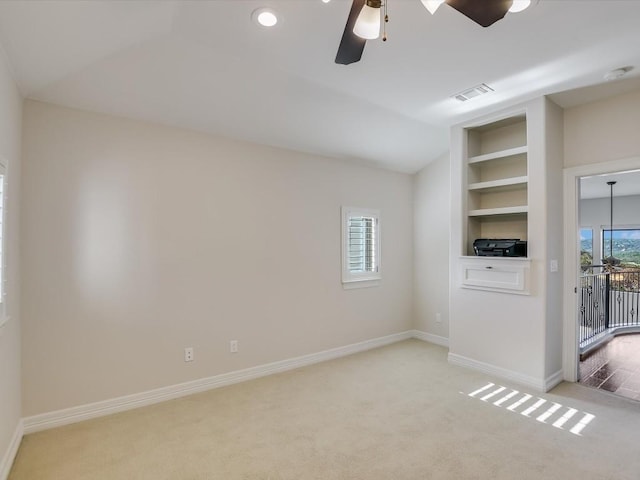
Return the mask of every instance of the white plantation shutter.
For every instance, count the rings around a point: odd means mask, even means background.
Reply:
[[[375,251],[377,218],[373,217],[357,216],[348,218],[349,226],[349,231],[348,240],[349,244],[348,251],[349,271],[353,273],[370,272],[376,272],[377,268]]]
[[[379,213],[374,210],[360,209],[343,207],[342,215],[343,221],[342,229],[343,233],[343,272],[342,277],[343,283],[380,279],[380,245],[379,222]]]

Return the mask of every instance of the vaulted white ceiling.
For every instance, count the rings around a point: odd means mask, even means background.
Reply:
[[[602,83],[604,73],[617,67],[637,66],[628,76],[640,75],[640,1],[616,0],[541,0],[523,13],[511,14],[486,30],[445,4],[432,17],[418,0],[389,0],[388,42],[368,41],[361,62],[347,66],[335,65],[334,58],[352,1],[334,0],[325,4],[321,0],[113,1],[4,1],[0,2],[0,38],[23,94],[27,97],[78,108],[178,126],[276,146],[362,162],[404,172],[414,172],[448,149],[448,126],[486,112],[545,94]],[[269,6],[283,17],[274,29],[259,28],[250,19],[254,8]],[[462,104],[449,96],[483,82],[494,88],[496,92]]]

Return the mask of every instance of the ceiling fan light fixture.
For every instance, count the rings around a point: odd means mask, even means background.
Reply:
[[[444,0],[421,0],[421,1],[424,6],[432,15],[436,12],[440,5],[441,5],[446,1]]]
[[[517,13],[522,11],[528,8],[531,4],[531,0],[513,0],[512,6],[509,8],[509,12],[512,13]]]
[[[369,40],[377,39],[380,35],[381,17],[381,10],[382,0],[367,0],[360,13],[353,28],[353,33],[362,38]]]

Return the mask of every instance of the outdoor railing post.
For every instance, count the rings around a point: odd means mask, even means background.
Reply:
[[[610,318],[610,308],[611,302],[610,304],[611,291],[610,278],[611,274],[607,272],[605,275],[605,323],[604,328],[605,326],[605,331],[609,328]]]

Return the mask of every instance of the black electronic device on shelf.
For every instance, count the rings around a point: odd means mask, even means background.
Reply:
[[[476,239],[473,244],[474,251],[477,256],[508,257],[527,257],[527,242],[519,239]]]

